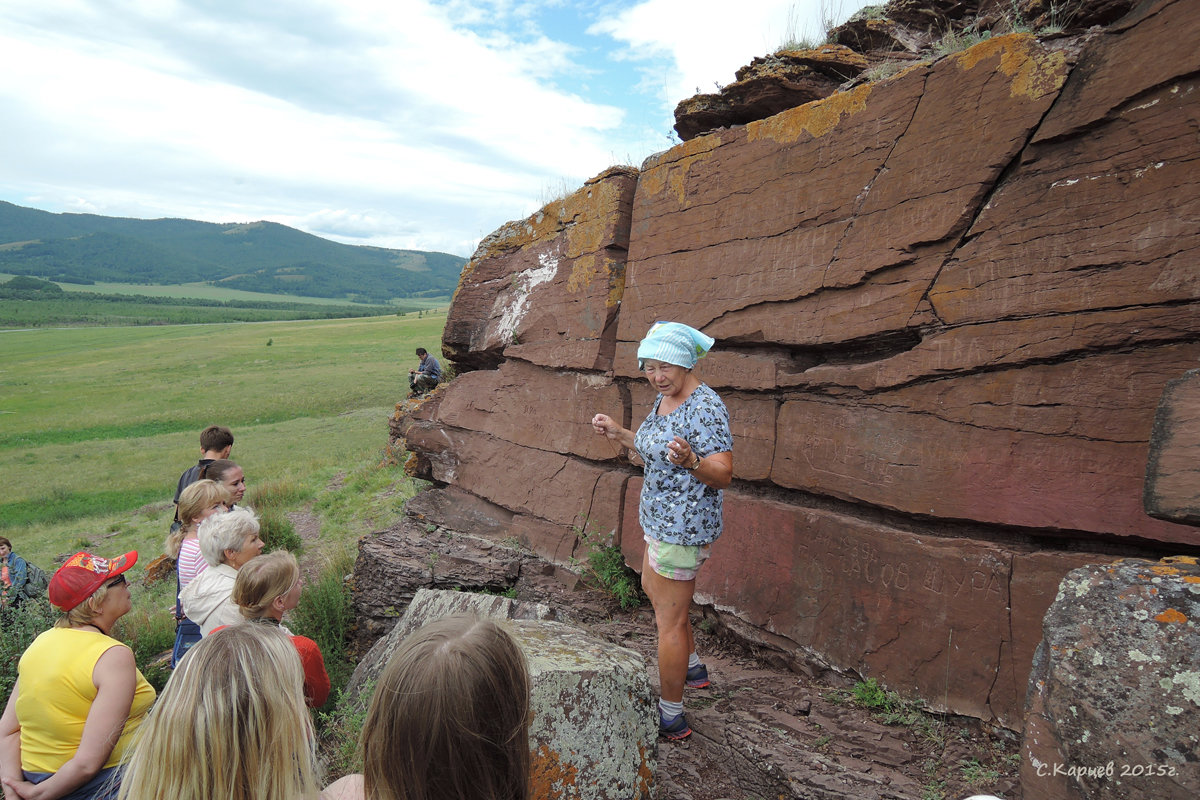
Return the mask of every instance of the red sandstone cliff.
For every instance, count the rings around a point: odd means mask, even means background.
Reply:
[[[1032,654],[1061,577],[1076,566],[1124,555],[1200,552],[1200,530],[1147,516],[1141,498],[1155,408],[1166,384],[1196,367],[1200,352],[1200,147],[1200,16],[1188,0],[1156,0],[1093,32],[1079,52],[1045,45],[1029,34],[994,37],[975,47],[762,119],[697,136],[632,168],[611,170],[527,220],[508,224],[483,243],[463,274],[442,345],[460,376],[392,427],[413,453],[416,473],[474,495],[495,536],[515,536],[550,561],[567,564],[580,527],[614,533],[631,564],[640,566],[642,546],[636,511],[641,474],[590,432],[589,418],[602,409],[634,425],[650,408],[652,393],[636,373],[635,344],[655,319],[679,320],[705,330],[719,342],[698,372],[729,404],[735,438],[735,483],[727,493],[725,533],[698,582],[697,599],[718,609],[734,628],[801,663],[814,661],[871,677],[943,708],[1019,727]]]

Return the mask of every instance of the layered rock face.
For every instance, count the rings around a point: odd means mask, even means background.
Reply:
[[[1155,409],[1167,384],[1195,367],[1200,356],[1200,173],[1195,131],[1200,117],[1200,17],[1188,2],[1159,0],[1094,34],[1078,54],[1046,48],[1030,35],[994,37],[973,48],[760,120],[694,138],[631,169],[606,172],[568,198],[488,237],[463,275],[442,345],[461,374],[415,410],[393,420],[393,433],[413,452],[410,471],[470,495],[488,535],[515,539],[559,565],[578,555],[580,531],[613,537],[639,570],[643,544],[636,514],[642,473],[590,430],[589,419],[601,410],[636,428],[654,397],[636,370],[635,345],[655,320],[684,321],[718,339],[697,372],[729,406],[734,434],[734,485],[726,492],[725,531],[697,580],[697,601],[719,610],[730,627],[804,669],[828,668],[869,677],[942,708],[1021,728],[1025,689],[1044,614],[1063,576],[1075,567],[1126,556],[1200,552],[1200,530],[1146,514],[1141,499]]]

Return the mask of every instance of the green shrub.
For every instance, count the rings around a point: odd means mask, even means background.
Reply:
[[[329,712],[317,712],[316,719],[319,757],[325,766],[325,779],[327,783],[349,774],[362,772],[363,766],[358,744],[369,704],[374,693],[375,681],[365,683],[357,696],[351,697],[340,691],[336,694]]]
[[[111,633],[113,637],[129,646],[133,652],[138,668],[147,680],[160,693],[171,673],[169,666],[169,653],[173,649],[175,638],[175,623],[173,614],[165,613],[159,608],[147,605],[135,606],[131,611],[119,619]]]
[[[260,536],[264,542],[264,553],[279,550],[287,550],[299,555],[303,548],[303,542],[295,530],[293,525],[284,512],[277,508],[269,508],[261,510],[256,508],[259,514]]]
[[[315,583],[304,587],[299,604],[290,614],[288,625],[293,633],[311,638],[320,647],[330,679],[333,693],[337,693],[349,680],[353,667],[348,658],[346,641],[353,619],[350,591],[343,577],[352,570],[353,560],[347,552],[330,560],[321,571]]]
[[[851,689],[852,696],[856,704],[866,709],[888,713],[894,711],[899,702],[899,697],[894,693],[888,691],[872,677],[857,683]]]
[[[960,769],[963,781],[973,789],[990,786],[998,781],[1000,774],[998,770],[984,765],[975,758],[960,760]]]
[[[626,610],[638,607],[645,601],[638,574],[625,565],[624,557],[619,547],[614,544],[601,545],[599,541],[601,534],[597,531],[588,532],[585,527],[574,528],[586,553],[584,561],[571,557],[572,564],[581,569],[585,583],[607,592],[618,600],[621,608]]]
[[[17,678],[17,668],[20,657],[36,636],[53,625],[59,614],[44,598],[24,600],[17,608],[7,608],[0,612],[0,696],[6,700]]]

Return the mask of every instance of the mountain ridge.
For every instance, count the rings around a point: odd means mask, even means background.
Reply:
[[[451,295],[467,259],[435,251],[404,250],[341,244],[275,222],[215,223],[177,218],[143,219],[75,213],[54,213],[0,201],[0,271],[71,283],[117,282],[153,285],[200,282],[246,290],[378,303],[406,297]]]

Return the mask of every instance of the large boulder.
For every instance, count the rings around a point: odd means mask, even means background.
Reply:
[[[1169,558],[1157,562],[1133,559],[1078,569],[1067,575],[1043,622],[1044,635],[1030,677],[1023,750],[1022,781],[1025,800],[1080,798],[1087,800],[1194,800],[1200,785],[1200,581],[1200,569],[1195,558]]]
[[[423,589],[417,592],[400,622],[356,669],[351,684],[353,692],[369,689],[404,638],[425,624],[452,614],[467,613],[502,621],[526,654],[530,670],[532,719],[530,730],[533,793],[534,797],[588,800],[649,800],[653,791],[657,756],[657,718],[644,658],[635,651],[613,645],[570,625],[544,620],[550,612],[548,607],[521,603],[493,596]]]
[[[555,619],[557,613],[547,605],[519,602],[505,596],[461,591],[420,588],[416,590],[395,626],[375,643],[357,665],[345,690],[347,697],[365,706],[365,698],[358,696],[365,692],[369,693],[388,662],[405,638],[421,627],[440,618],[456,614],[471,614],[496,620],[530,619],[541,620]]]

